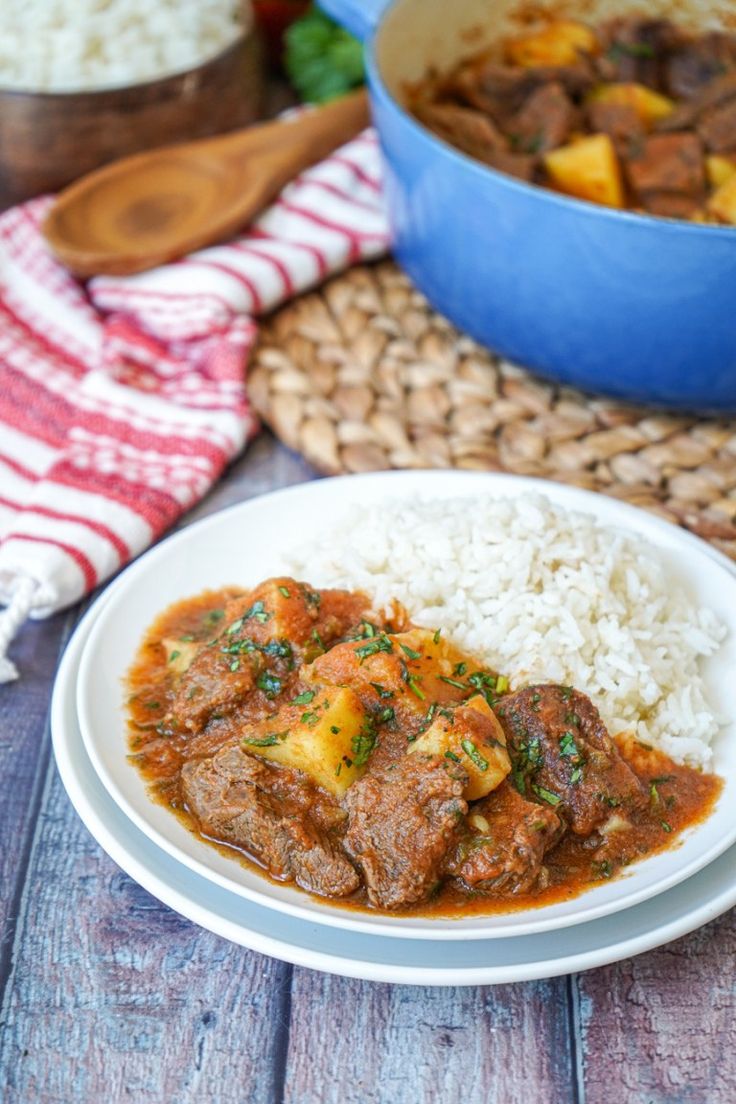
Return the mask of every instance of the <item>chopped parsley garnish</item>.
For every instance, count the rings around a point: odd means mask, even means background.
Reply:
[[[394,697],[394,692],[385,688],[380,684],[373,682],[369,683],[376,691],[381,699],[385,699]]]
[[[262,652],[263,654],[277,658],[286,658],[293,666],[293,653],[291,645],[287,640],[273,640],[264,645],[257,645],[258,650]]]
[[[600,878],[608,879],[612,876],[613,870],[611,862],[608,860],[604,860],[599,862],[594,862],[591,864],[593,872]]]
[[[218,622],[223,619],[225,615],[225,611],[222,609],[216,609],[209,612],[206,617],[206,622],[210,623],[214,623]]]
[[[433,636],[433,642],[435,645],[439,644],[442,630],[438,628],[435,632]]]
[[[456,664],[453,670],[453,676],[459,677],[463,676],[466,672],[467,668],[467,664],[465,662],[461,662]]]
[[[241,738],[241,744],[251,747],[268,747],[275,746],[285,740],[288,735],[288,731],[284,731],[279,733],[272,733],[268,734],[264,737],[253,738],[245,737]]]
[[[572,696],[573,692],[573,687],[569,686],[565,686],[561,688],[560,697],[563,702],[569,702]]]
[[[355,653],[360,659],[362,664],[366,658],[377,654],[380,652],[389,653],[393,653],[393,647],[391,642],[386,634],[382,632],[378,635],[372,638],[365,644],[355,649]]]
[[[236,657],[232,659],[229,665],[229,669],[231,672],[235,672],[239,669],[240,665],[240,660]]]
[[[315,608],[319,608],[321,601],[321,595],[314,591],[304,588],[304,598],[307,604],[314,606]]]
[[[410,673],[405,662],[401,659],[401,668],[402,678],[412,693],[422,701],[426,700],[426,695],[419,685],[419,681],[421,680],[421,676],[415,676]]]
[[[532,783],[531,787],[534,793],[547,803],[553,806],[556,806],[560,804],[561,800],[560,796],[542,786]]]
[[[358,733],[352,739],[351,745],[354,756],[354,762],[357,767],[365,765],[376,743],[376,735],[374,727],[370,721],[366,721]]]
[[[315,711],[305,711],[300,718],[301,723],[305,724],[310,727],[314,727],[319,721],[319,714]]]
[[[267,697],[271,699],[277,696],[281,692],[282,686],[281,680],[275,675],[269,671],[265,671],[260,675],[256,681],[257,687],[263,691]]]
[[[650,799],[651,803],[655,805],[659,803],[659,795],[658,790],[656,784],[653,779],[649,787]]]
[[[464,691],[467,690],[467,686],[463,683],[450,677],[441,675],[439,677],[440,681],[442,681],[446,683]]]
[[[667,822],[661,819],[660,823],[663,830],[668,833],[671,833],[673,830],[672,826]]]
[[[150,710],[159,709],[162,704],[158,701],[150,701],[145,703],[145,707]]]
[[[185,634],[178,639],[182,642],[192,642],[196,639],[193,634]]]
[[[243,616],[243,621],[253,619],[261,623],[265,623],[271,618],[271,614],[266,611],[262,601],[257,601],[249,608]]]
[[[468,738],[461,741],[461,748],[479,771],[487,771],[489,763],[480,752],[474,742]]]
[[[407,655],[409,659],[416,660],[421,658],[421,653],[414,650],[404,643],[400,643],[400,646],[403,652]]]
[[[581,757],[575,742],[575,735],[571,732],[566,730],[560,740],[559,748],[561,757],[572,759]]]
[[[458,763],[461,761],[459,756],[458,756],[453,752],[448,749],[445,753],[445,758],[451,760],[456,763]]]
[[[312,640],[318,645],[322,652],[322,653],[326,652],[326,649],[318,631],[315,628],[312,633]]]
[[[382,712],[377,715],[376,719],[377,723],[386,723],[395,720],[395,712],[393,707],[388,706]]]
[[[288,599],[291,597],[290,592],[286,586],[280,585],[278,587],[279,591],[284,598]]]
[[[336,735],[340,733],[341,729],[337,726],[333,725],[330,728],[331,733]]]
[[[655,57],[655,51],[653,46],[644,42],[639,42],[627,43],[615,41],[608,50],[606,56],[613,61],[620,60],[624,57],[643,58],[649,59]]]
[[[582,776],[582,768],[578,766],[574,768],[571,774],[570,779],[571,784],[577,784],[581,780]]]
[[[292,700],[292,704],[303,705],[309,704],[314,699],[316,692],[308,690],[300,694]]]
[[[169,662],[173,662],[180,657],[181,653],[178,649],[171,652],[169,658]]]
[[[342,762],[343,761],[339,762],[334,772],[336,777],[339,777],[342,767]]]

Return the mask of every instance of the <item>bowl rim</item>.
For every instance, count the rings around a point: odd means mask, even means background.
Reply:
[[[453,161],[457,167],[468,171],[481,182],[491,180],[510,193],[527,199],[534,198],[558,208],[590,217],[602,218],[627,227],[631,230],[644,229],[670,235],[680,234],[701,235],[704,230],[713,238],[732,239],[736,246],[736,226],[692,222],[667,216],[657,216],[644,212],[613,208],[556,192],[543,186],[526,182],[480,162],[456,148],[421,124],[389,89],[381,74],[381,62],[378,56],[382,34],[387,33],[385,26],[386,16],[401,4],[401,0],[390,0],[382,12],[378,26],[367,42],[364,50],[367,78],[372,96],[381,100],[401,117],[402,121],[430,151],[441,151]]]

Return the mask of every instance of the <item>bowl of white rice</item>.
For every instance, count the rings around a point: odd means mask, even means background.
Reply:
[[[221,133],[253,122],[260,115],[262,87],[262,53],[249,0],[61,0],[5,0],[0,27],[0,209],[37,194],[56,190],[106,162],[151,148]]]

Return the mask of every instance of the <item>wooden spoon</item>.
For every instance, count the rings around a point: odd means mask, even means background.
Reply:
[[[369,125],[368,95],[362,90],[319,109],[217,137],[138,154],[110,164],[82,178],[61,193],[46,219],[42,230],[52,250],[62,263],[79,276],[103,274],[124,275],[143,271],[233,235],[261,212],[298,173],[326,156]]]

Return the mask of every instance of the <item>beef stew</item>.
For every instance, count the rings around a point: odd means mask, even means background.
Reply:
[[[688,34],[669,20],[627,16],[593,27],[571,20],[553,20],[533,30],[509,38],[491,50],[463,62],[442,78],[434,75],[409,90],[409,105],[417,119],[449,144],[497,170],[568,195],[615,208],[701,222],[736,224],[736,35],[723,32]]]
[[[284,576],[245,592],[232,588],[187,599],[164,612],[150,628],[129,675],[129,751],[155,799],[167,805],[196,833],[267,875],[348,907],[449,916],[509,911],[571,898],[644,856],[673,845],[681,830],[707,817],[722,787],[719,778],[677,764],[633,739],[613,741],[589,698],[570,687],[543,685],[513,689],[505,675],[486,669],[437,633],[414,627],[398,605],[389,618],[374,617],[364,594],[317,589]]]

